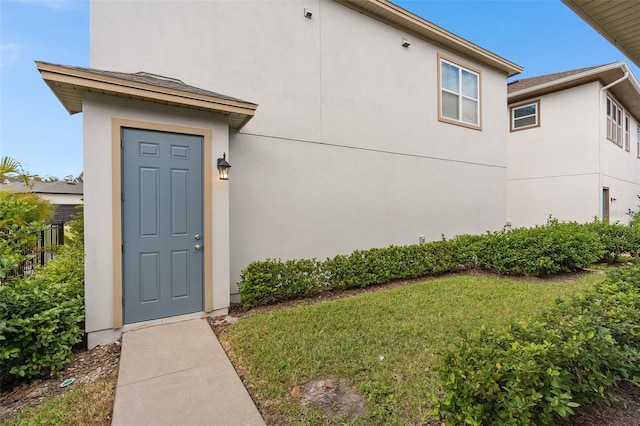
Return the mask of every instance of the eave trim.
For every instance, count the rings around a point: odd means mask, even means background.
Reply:
[[[75,92],[95,92],[139,99],[147,101],[224,114],[230,116],[230,125],[235,128],[240,128],[254,115],[258,105],[253,103],[200,94],[174,89],[157,86],[148,83],[138,82],[91,72],[90,70],[84,70],[36,61],[36,65],[43,79],[70,114],[82,112],[82,105],[73,101],[70,96],[60,89],[64,87]]]
[[[522,67],[472,43],[386,0],[334,0],[346,6],[364,13],[368,12],[375,15],[381,21],[401,26],[405,30],[415,33],[431,41],[450,46],[459,53],[467,55],[495,68],[507,73],[508,77],[518,74],[524,71]],[[393,15],[397,20],[388,20],[387,15]]]

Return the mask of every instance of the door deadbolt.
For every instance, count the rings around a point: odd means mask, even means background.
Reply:
[[[194,237],[195,240],[200,240],[201,238],[200,234],[195,234]]]

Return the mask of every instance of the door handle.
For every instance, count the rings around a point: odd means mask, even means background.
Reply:
[[[198,251],[202,249],[202,245],[198,244],[197,243],[194,247],[196,251]]]

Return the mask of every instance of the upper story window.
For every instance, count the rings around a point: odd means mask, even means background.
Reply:
[[[629,152],[630,150],[630,118],[628,114],[625,114],[624,125],[624,146],[626,151]]]
[[[439,89],[440,93],[439,102],[439,120],[478,129],[481,129],[481,116],[480,86],[481,80],[479,72],[463,66],[448,59],[439,56]]]
[[[621,147],[623,146],[623,110],[618,104],[609,97],[607,97],[607,138]]]
[[[539,119],[539,112],[540,102],[536,101],[531,103],[511,107],[511,132],[540,126]]]

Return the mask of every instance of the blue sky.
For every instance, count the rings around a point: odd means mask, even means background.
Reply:
[[[35,59],[68,65],[89,66],[89,0],[0,0],[0,156],[10,156],[21,162],[30,173],[62,178],[68,175],[78,175],[82,170],[82,114],[69,115],[42,80],[34,65]],[[625,60],[631,65],[636,77],[640,78],[640,71],[607,41],[558,0],[496,0],[492,1],[432,0],[395,0],[397,4],[447,30],[524,67],[524,72],[515,78],[522,78]]]

